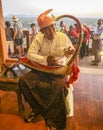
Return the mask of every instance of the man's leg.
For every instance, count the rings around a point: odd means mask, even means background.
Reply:
[[[74,111],[73,98],[73,88],[72,84],[70,84],[70,88],[68,88],[68,94],[66,98],[66,105],[67,113],[66,117],[69,118],[67,117],[72,117],[74,115]]]

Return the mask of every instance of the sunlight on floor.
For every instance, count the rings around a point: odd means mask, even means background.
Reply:
[[[80,59],[78,65],[80,68],[80,72],[82,73],[95,74],[101,74],[99,75],[103,74],[103,55],[102,57],[102,61],[97,65],[99,66],[91,66],[91,61],[93,60],[93,56],[88,56],[90,57],[84,57],[81,61]]]

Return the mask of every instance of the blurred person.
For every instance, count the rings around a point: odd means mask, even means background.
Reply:
[[[23,39],[23,35],[22,24],[19,19],[18,17],[14,16],[13,15],[12,19],[14,23],[13,24],[14,31],[14,35],[13,39],[14,37],[14,42],[16,46],[17,52],[18,50],[19,57],[20,57],[24,56],[24,52]]]
[[[37,33],[38,35],[38,29],[37,31],[36,26],[34,22],[33,24],[32,22],[31,27],[29,30],[30,44],[32,42],[36,35]]]
[[[87,36],[86,49],[86,54],[84,55],[89,56],[90,54],[90,47],[89,49],[90,40],[91,32],[90,27],[85,24],[83,24],[85,28],[87,31]]]
[[[92,52],[94,56],[94,60],[93,60],[91,65],[98,66],[98,63],[101,62],[101,57],[100,52],[102,48],[102,44],[103,34],[103,20],[102,19],[98,19],[97,24],[97,26],[94,30],[92,34]]]
[[[68,31],[64,21],[61,21],[60,24],[60,31],[66,34],[68,33]]]
[[[24,97],[31,107],[33,112],[31,112],[30,116],[29,116],[24,119],[27,123],[33,120],[31,119],[35,119],[38,114],[41,114],[45,120],[47,125],[51,127],[53,127],[57,130],[64,130],[66,126],[66,118],[74,116],[73,115],[73,88],[71,84],[69,88],[66,87],[65,82],[69,77],[70,76],[63,77],[59,75],[56,75],[35,70],[31,70],[31,71],[23,76],[19,81],[19,85],[20,89],[24,96]],[[65,66],[67,62],[68,58],[70,58],[73,54],[75,50],[68,36],[61,32],[56,32],[55,26],[53,21],[50,16],[46,16],[53,10],[51,9],[50,9],[40,14],[37,20],[40,28],[40,31],[32,42],[28,51],[27,55],[28,59],[38,63],[41,64],[48,66]]]
[[[71,41],[74,46],[78,43],[79,35],[79,34],[76,29],[75,26],[71,25],[70,24],[69,31],[68,35]]]
[[[86,44],[88,40],[88,35],[89,35],[88,31],[84,26],[82,23],[83,34],[83,38],[82,43],[80,49],[80,59],[83,59],[85,57],[86,53]]]
[[[6,39],[7,43],[8,53],[8,55],[10,50],[10,52],[11,58],[14,54],[14,39],[13,38],[14,34],[13,27],[12,29],[10,21],[5,21],[6,29],[5,27]]]
[[[80,31],[78,27],[78,24],[76,23],[74,23],[75,29],[77,33],[80,33]]]
[[[77,31],[76,27],[74,25],[70,25],[68,33],[68,37],[69,37],[75,49],[76,49],[78,45],[79,33]],[[75,60],[76,63],[78,63],[78,55],[77,58]]]

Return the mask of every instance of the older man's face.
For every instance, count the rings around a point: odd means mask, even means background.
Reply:
[[[55,25],[51,25],[45,28],[41,29],[41,31],[45,36],[47,39],[52,40],[54,38],[55,30]]]

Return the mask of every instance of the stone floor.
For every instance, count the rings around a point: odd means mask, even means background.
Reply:
[[[102,59],[101,63],[98,64],[98,66],[92,66],[91,63],[92,59],[93,61],[93,56],[89,56],[87,57],[82,58],[84,59],[79,60],[78,64],[80,68],[80,72],[82,73],[95,74],[103,74],[103,56]]]

